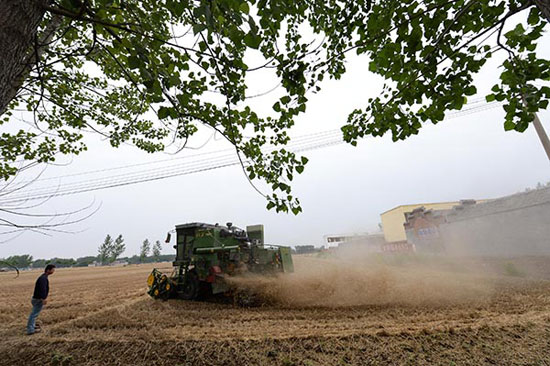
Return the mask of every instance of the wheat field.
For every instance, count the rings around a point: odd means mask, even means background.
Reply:
[[[279,277],[249,278],[235,281],[236,285],[252,289],[266,300],[261,307],[241,308],[221,297],[199,302],[153,300],[146,295],[146,279],[153,265],[59,269],[50,278],[50,298],[39,318],[44,332],[30,336],[24,334],[34,282],[41,271],[24,271],[17,279],[13,273],[0,273],[0,365],[369,365],[550,365],[550,282],[540,275],[508,276],[494,272],[478,273],[465,266],[461,269],[411,265],[392,266],[341,262],[322,258],[296,257],[296,273]],[[169,271],[170,263],[155,265]]]

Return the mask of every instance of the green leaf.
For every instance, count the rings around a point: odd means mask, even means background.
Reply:
[[[374,72],[375,72],[379,69],[378,68],[377,64],[373,61],[372,60],[369,64],[369,71]]]
[[[285,105],[289,103],[291,100],[292,99],[288,96],[285,96],[280,99],[281,103],[285,104]]]
[[[536,6],[531,8],[528,18],[528,24],[529,24],[533,26],[537,24],[539,22],[540,18],[539,13],[540,11]]]
[[[169,117],[171,112],[171,108],[169,108],[162,106],[164,107],[160,107],[157,114],[159,119],[161,119],[161,120]]]
[[[514,129],[516,126],[516,124],[511,121],[505,121],[504,126],[505,131],[509,131]]]
[[[486,100],[487,102],[491,102],[495,100],[495,96],[494,94],[490,94],[486,96]]]
[[[242,3],[241,3],[239,7],[239,10],[244,13],[248,14],[250,10],[249,7],[248,3],[246,1]]]
[[[252,34],[253,33],[249,33],[244,37],[244,41],[247,46],[256,49],[258,49],[261,42],[261,38],[256,35]]]
[[[141,62],[138,57],[134,56],[130,56],[129,58],[128,56],[128,67],[131,69],[136,69],[140,67],[141,66]]]
[[[464,94],[468,96],[470,96],[476,94],[477,90],[475,86],[471,85],[464,89]]]
[[[204,24],[196,24],[192,26],[193,32],[196,36],[198,34],[207,28],[208,27]]]
[[[514,35],[520,36],[524,34],[525,33],[525,29],[521,23],[518,23],[513,31],[516,34]]]

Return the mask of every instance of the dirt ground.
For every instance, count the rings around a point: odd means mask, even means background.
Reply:
[[[22,272],[18,279],[11,273],[0,273],[0,365],[302,365],[550,365],[550,258],[520,258],[512,260],[459,261],[405,260],[353,262],[313,257],[296,257],[296,273],[279,278],[243,280],[239,285],[251,287],[266,299],[264,307],[242,308],[222,301],[192,302],[173,300],[156,302],[145,294],[146,278],[153,266],[145,265],[111,268],[58,269],[50,279],[51,298],[38,319],[45,331],[31,336],[25,335],[24,328],[30,308],[30,296],[39,271]],[[159,265],[169,271],[170,263]]]

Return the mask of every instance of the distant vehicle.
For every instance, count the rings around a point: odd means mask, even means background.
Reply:
[[[174,271],[171,276],[154,269],[147,279],[148,293],[151,297],[160,299],[177,298],[188,300],[194,300],[203,295],[225,293],[231,290],[226,280],[226,276],[245,275],[249,273],[262,274],[266,275],[287,272],[293,272],[293,264],[290,247],[263,244],[263,225],[248,226],[246,231],[238,228],[229,223],[224,226],[201,223],[189,223],[175,226],[176,236],[176,258],[173,263]],[[166,242],[171,241],[169,232]]]

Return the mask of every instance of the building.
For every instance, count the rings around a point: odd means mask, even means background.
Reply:
[[[451,202],[429,203],[424,203],[404,205],[400,205],[381,214],[381,218],[385,241],[389,243],[400,242],[406,242],[407,237],[404,226],[406,219],[405,214],[423,206],[427,210],[450,210],[452,207],[461,204],[457,201]]]
[[[328,249],[332,248],[336,248],[345,243],[348,243],[360,241],[369,234],[366,233],[355,233],[351,234],[332,234],[324,236],[324,247]]]
[[[404,225],[407,241],[415,246],[417,251],[431,253],[443,253],[455,256],[502,256],[506,257],[521,256],[550,255],[550,186],[519,193],[495,199],[478,202],[471,200],[462,201],[450,209],[442,210],[427,209],[423,206],[405,214],[406,221]]]
[[[113,266],[117,267],[122,266],[127,266],[129,264],[128,261],[124,260],[117,260],[109,264],[109,266]]]
[[[451,209],[447,210],[442,210],[426,209],[422,206],[413,210],[412,212],[405,212],[405,222],[404,226],[407,242],[413,244],[417,252],[441,253],[445,251],[444,245],[439,228],[441,224],[445,223],[447,214],[452,211]]]
[[[446,215],[445,222],[439,225],[439,231],[447,253],[452,255],[467,256],[525,256],[550,255],[550,187],[541,187],[541,188],[502,197],[473,205],[462,205],[456,207]]]
[[[324,237],[325,243],[325,248],[330,249],[337,249],[337,252],[342,255],[357,255],[382,252],[385,243],[383,233],[355,233],[353,234],[325,235]]]
[[[355,233],[351,234],[325,235],[324,238],[324,245],[326,249],[333,248],[341,248],[345,246],[365,245],[376,246],[381,244],[384,242],[383,237],[381,233],[375,233],[371,234],[367,233]]]

